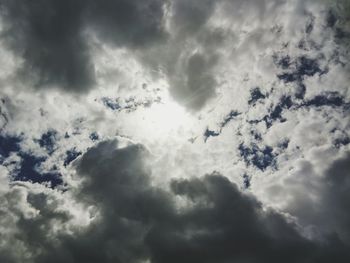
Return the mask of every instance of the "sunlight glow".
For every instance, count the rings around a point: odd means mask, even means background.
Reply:
[[[178,104],[174,102],[169,99],[158,104],[154,104],[148,108],[143,109],[139,116],[140,120],[139,125],[142,133],[147,134],[146,136],[150,139],[163,139],[180,134],[187,134],[190,130],[193,125],[194,117]]]

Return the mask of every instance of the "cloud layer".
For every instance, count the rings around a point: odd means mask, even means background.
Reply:
[[[104,40],[118,46],[141,47],[157,39],[162,38],[163,32],[162,27],[163,3],[157,0],[145,1],[141,3],[137,1],[65,1],[58,1],[54,0],[37,2],[13,1],[3,0],[1,4],[1,10],[4,27],[2,35],[8,46],[23,58],[24,62],[20,70],[21,75],[27,80],[34,80],[33,86],[44,87],[54,86],[73,92],[86,92],[95,84],[94,67],[89,51],[87,31],[91,30]]]
[[[311,239],[302,235],[296,222],[273,210],[266,208],[251,195],[240,191],[237,186],[221,175],[216,173],[193,179],[172,180],[168,191],[152,185],[147,164],[147,150],[141,145],[130,144],[117,149],[118,141],[103,141],[86,152],[76,164],[77,177],[80,181],[79,187],[70,190],[59,198],[56,191],[30,189],[24,185],[13,186],[2,195],[2,211],[8,208],[10,212],[1,220],[10,220],[11,216],[14,233],[6,232],[7,238],[16,242],[2,247],[1,252],[3,262],[17,262],[16,257],[23,256],[27,262],[143,262],[147,260],[154,262],[193,262],[197,261],[210,262],[226,262],[230,261],[249,262],[279,262],[282,257],[285,262],[347,262],[349,241],[346,230],[349,214],[346,209],[346,194],[349,183],[343,181],[348,174],[343,169],[348,163],[348,158],[336,161],[328,171],[325,180],[329,180],[330,174],[334,175],[329,187],[333,188],[338,183],[342,184],[341,196],[332,197],[333,189],[322,189],[319,195],[324,196],[323,205],[318,212],[327,214],[330,208],[344,212],[329,219],[322,214],[322,219],[342,230],[339,237],[335,232],[330,232],[318,239]],[[66,204],[69,195],[81,206],[80,211],[89,208],[91,221],[85,226],[74,223],[73,217],[85,214],[72,215]],[[323,228],[322,221],[316,227]],[[10,205],[17,202],[16,209]],[[28,251],[21,255],[17,251]]]
[[[240,262],[244,263],[277,262],[349,262],[350,240],[349,187],[350,139],[349,44],[348,1],[228,0],[153,0],[137,1],[116,0],[86,1],[52,0],[42,1],[0,0],[1,35],[0,42],[0,173],[0,261],[5,263],[32,262],[141,262]]]

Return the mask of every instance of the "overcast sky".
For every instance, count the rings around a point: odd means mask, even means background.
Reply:
[[[21,0],[0,0],[0,263],[131,263],[310,263],[350,263],[350,1],[345,0]]]

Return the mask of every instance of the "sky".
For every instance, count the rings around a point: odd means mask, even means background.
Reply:
[[[43,0],[0,0],[0,263],[197,263],[308,263],[350,263],[350,0]]]

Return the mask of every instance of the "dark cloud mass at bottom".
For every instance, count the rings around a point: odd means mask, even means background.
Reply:
[[[77,199],[85,205],[97,207],[98,216],[89,226],[73,234],[48,234],[47,229],[54,222],[64,224],[70,219],[69,212],[57,211],[45,194],[29,194],[28,201],[33,207],[40,210],[41,216],[33,219],[21,217],[17,224],[20,230],[18,238],[24,242],[31,251],[36,251],[33,262],[84,262],[89,263],[106,262],[143,262],[148,259],[153,263],[190,262],[282,262],[292,263],[299,262],[346,262],[349,257],[349,244],[334,233],[319,240],[308,239],[299,233],[297,225],[291,221],[287,221],[284,216],[271,209],[263,209],[262,204],[252,196],[241,191],[225,177],[215,172],[199,178],[173,180],[170,185],[170,191],[166,191],[152,185],[147,162],[148,151],[141,145],[132,145],[117,149],[117,140],[100,143],[86,152],[78,162],[76,169],[83,182],[75,194]],[[344,181],[343,166],[348,166],[348,158],[335,163],[329,172],[335,174],[332,180],[330,188],[339,183],[343,184],[344,196],[350,184]],[[346,228],[349,212],[343,209],[344,214],[338,215],[334,220]],[[8,251],[1,251],[2,262],[11,262],[11,247]],[[329,199],[341,206],[346,206],[346,199]],[[179,207],[176,203],[180,197],[186,203]],[[325,211],[329,208],[325,202]],[[330,190],[327,195],[333,195]]]

